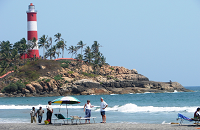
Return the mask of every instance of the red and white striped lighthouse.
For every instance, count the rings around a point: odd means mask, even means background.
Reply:
[[[27,41],[28,39],[27,44],[31,45],[35,44],[34,43],[30,41],[35,37],[37,41],[36,40],[36,44],[34,48],[29,48],[29,55],[28,53],[27,58],[34,58],[34,56],[35,54],[35,57],[39,57],[38,42],[37,26],[37,11],[35,10],[35,6],[31,3],[28,7],[29,10],[25,13],[27,13]]]

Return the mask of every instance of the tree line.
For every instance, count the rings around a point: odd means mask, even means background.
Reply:
[[[58,33],[54,35],[55,40],[53,41],[52,37],[48,37],[47,35],[41,35],[43,36],[38,39],[38,46],[39,48],[43,48],[43,58],[45,59],[49,58],[50,60],[58,58],[61,53],[62,55],[62,59],[64,56],[64,52],[67,51],[69,55],[70,54],[71,54],[71,58],[74,58],[78,60],[76,61],[83,61],[92,65],[94,65],[94,67],[100,67],[105,64],[106,64],[106,59],[102,53],[100,52],[99,47],[103,47],[96,41],[95,40],[91,47],[83,43],[83,41],[79,41],[75,46],[73,45],[67,47],[66,41],[62,38],[61,37],[61,33]],[[27,42],[25,38],[23,38],[19,41],[12,44],[8,41],[4,41],[0,42],[0,69],[1,67],[0,73],[1,75],[11,70],[15,70],[17,69],[17,65],[21,60],[21,56],[25,55],[23,54],[28,54],[30,49],[33,49],[37,44],[37,39],[34,37],[35,38],[31,39],[31,44],[26,44]],[[79,49],[81,49],[81,53],[77,53]],[[33,60],[35,60],[36,59],[35,54]],[[25,63],[25,57],[24,59],[24,65]],[[54,42],[55,44],[52,43]]]

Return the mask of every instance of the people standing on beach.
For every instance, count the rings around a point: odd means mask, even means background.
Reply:
[[[41,123],[44,111],[41,106],[40,108],[39,106],[39,109],[37,111],[38,119],[38,123]]]
[[[105,109],[108,105],[101,96],[100,100],[101,100],[100,108],[100,112],[102,117],[102,122],[100,123],[106,123],[106,120]]]
[[[91,105],[90,100],[87,100],[87,102],[84,106],[85,118],[86,118],[90,118],[91,116],[91,108],[95,106],[93,106]],[[87,120],[88,120],[89,124],[90,123],[90,119],[89,119],[86,119],[85,122],[86,124],[87,122]]]
[[[51,105],[52,102],[50,101],[48,101],[47,110],[47,119],[45,120],[49,120],[49,124],[52,124],[51,121],[53,110],[52,106]]]
[[[194,114],[194,118],[200,118],[200,112],[199,114],[200,108],[197,108],[197,109]]]
[[[30,112],[31,119],[31,123],[33,123],[33,120],[36,124],[36,120],[37,114],[35,111],[35,107],[32,107],[32,110]]]

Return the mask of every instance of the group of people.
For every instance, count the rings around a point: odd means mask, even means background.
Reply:
[[[35,107],[32,107],[32,109],[30,113],[31,119],[31,123],[35,122],[36,124],[36,119],[38,116],[38,123],[41,123],[42,121],[42,119],[44,111],[41,106],[40,108],[39,106],[39,108],[36,112]],[[46,106],[47,112],[47,119],[45,120],[49,120],[49,124],[53,124],[51,122],[52,112],[53,114],[53,109],[51,105],[51,101],[48,101],[48,105]]]
[[[100,113],[102,117],[102,122],[100,123],[106,123],[106,118],[105,109],[108,105],[104,100],[102,96],[100,99],[101,100],[100,109]],[[87,118],[91,117],[91,108],[95,106],[93,106],[91,105],[90,100],[87,100],[87,102],[84,106],[85,118]],[[88,119],[89,124],[90,123],[90,119]],[[87,120],[85,120],[85,123],[87,123]]]
[[[31,123],[33,123],[33,120],[36,124],[36,119],[38,115],[38,123],[41,123],[44,111],[41,106],[37,111],[35,111],[35,107],[32,107],[32,109],[30,113],[31,119]],[[102,117],[102,122],[100,123],[106,123],[106,116],[105,112],[106,108],[108,105],[104,100],[102,96],[100,99],[101,100],[100,109],[100,113]],[[95,106],[93,106],[91,105],[90,100],[87,100],[87,102],[84,106],[85,118],[90,118],[91,116],[91,108]],[[52,102],[50,101],[48,101],[48,105],[46,106],[47,112],[47,116],[46,120],[50,121],[49,122],[49,124],[52,124],[51,121],[53,110],[52,105],[51,107]],[[90,123],[90,119],[87,119],[87,120],[86,121],[85,119],[85,123],[87,123],[87,121],[88,120],[89,124]]]
[[[35,122],[36,124],[36,119],[38,115],[38,122],[41,123],[42,119],[42,118],[44,111],[41,106],[40,108],[39,106],[39,108],[36,112],[35,107],[32,107],[32,109],[30,113],[31,119],[31,123]]]

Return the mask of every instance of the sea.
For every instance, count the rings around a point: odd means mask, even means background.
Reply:
[[[140,93],[132,94],[134,93],[126,94],[121,94],[99,95],[80,95],[72,96],[80,100],[81,103],[77,104],[66,104],[61,105],[52,103],[54,114],[58,113],[62,113],[65,117],[76,116],[84,117],[85,115],[83,107],[88,99],[94,107],[92,109],[92,117],[96,117],[95,120],[97,124],[102,121],[100,113],[100,98],[103,97],[108,106],[106,110],[107,123],[131,123],[136,124],[140,123],[161,124],[169,124],[173,122],[177,123],[177,117],[178,113],[180,113],[187,117],[192,118],[194,113],[199,106],[200,108],[200,86],[187,86],[184,88],[192,90],[195,92],[179,92],[175,91],[170,93],[169,92],[163,93]],[[62,97],[58,96],[56,97],[0,97],[0,123],[30,123],[31,119],[30,116],[30,112],[33,106],[37,110],[41,106],[45,112],[43,116],[43,122],[46,118],[46,108],[47,102]],[[56,118],[53,114],[52,119]],[[68,115],[66,114],[68,110]]]

